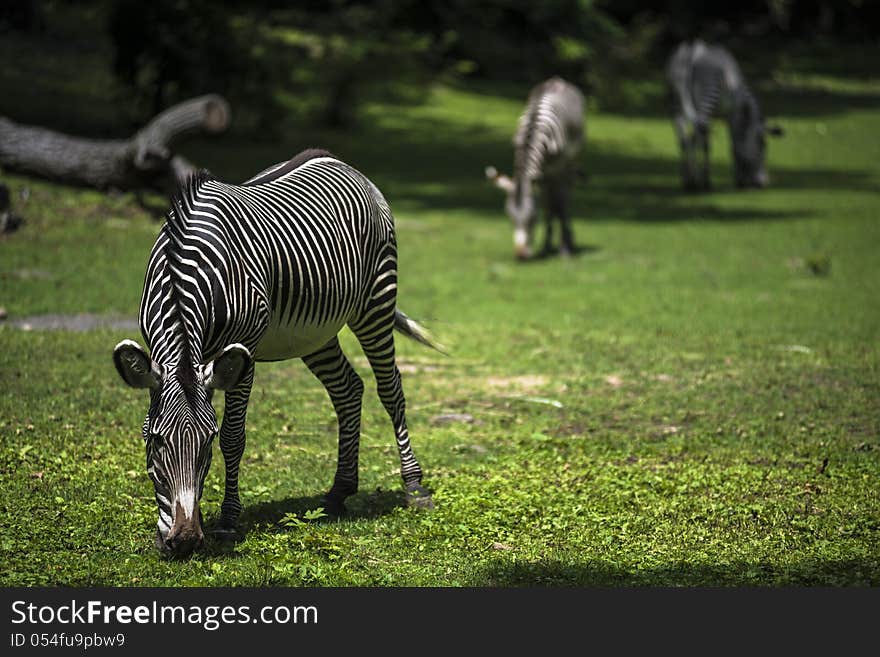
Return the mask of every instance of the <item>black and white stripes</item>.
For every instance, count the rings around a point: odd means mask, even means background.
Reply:
[[[712,117],[720,115],[726,119],[730,133],[734,164],[734,179],[737,186],[766,186],[768,179],[765,164],[765,133],[782,134],[766,127],[758,102],[749,87],[734,57],[723,47],[696,40],[680,44],[667,63],[667,78],[674,97],[674,123],[681,151],[681,174],[683,186],[687,189],[706,189],[710,186],[709,165],[709,136]]]
[[[559,78],[552,78],[531,90],[524,112],[520,117],[513,141],[514,149],[514,180],[537,180],[543,177],[547,168],[553,166],[555,160],[567,151],[575,151],[581,146],[578,142],[583,136],[583,104],[580,92],[571,85]]]
[[[543,202],[546,225],[545,250],[551,247],[553,220],[559,217],[562,235],[560,249],[563,254],[569,254],[574,248],[568,208],[572,185],[579,170],[578,160],[584,139],[584,98],[575,86],[555,76],[534,87],[530,93],[513,138],[514,154],[514,171],[512,179],[500,174],[492,167],[487,168],[486,175],[507,194],[505,208],[514,225],[514,244],[517,257],[527,258],[532,255],[532,233],[537,212],[535,194],[540,189]]]
[[[405,415],[405,400],[395,359],[393,332],[394,327],[433,347],[427,332],[396,309],[397,256],[393,217],[383,195],[364,175],[324,151],[309,150],[286,163],[275,164],[240,186],[223,183],[202,172],[180,188],[148,262],[140,313],[141,330],[152,352],[148,356],[130,340],[119,344],[113,358],[127,383],[151,389],[151,407],[144,426],[149,470],[156,489],[161,544],[176,552],[191,550],[202,539],[198,503],[217,428],[210,395],[213,389],[226,390],[225,413],[219,435],[227,475],[220,526],[233,528],[241,509],[238,488],[239,464],[244,450],[246,411],[254,373],[253,362],[300,357],[326,388],[339,418],[339,459],[335,481],[325,500],[329,511],[339,513],[345,497],[356,491],[362,381],[343,355],[335,335],[347,324],[356,335],[374,371],[379,396],[392,420],[401,461],[401,473],[409,495],[423,505],[431,500],[420,484],[422,471],[411,449]]]

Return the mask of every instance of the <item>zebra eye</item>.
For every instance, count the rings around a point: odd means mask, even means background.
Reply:
[[[150,433],[149,440],[151,441],[153,448],[160,449],[164,446],[164,440],[160,434],[156,433]]]

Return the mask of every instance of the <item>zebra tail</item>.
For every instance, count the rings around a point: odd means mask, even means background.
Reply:
[[[394,328],[406,336],[445,355],[449,355],[444,346],[436,341],[428,330],[399,310],[395,310]]]

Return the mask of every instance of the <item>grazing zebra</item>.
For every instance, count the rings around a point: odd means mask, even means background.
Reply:
[[[684,189],[706,189],[710,187],[709,164],[709,133],[710,121],[716,112],[724,115],[728,124],[734,164],[734,180],[737,187],[765,187],[769,181],[765,162],[766,158],[765,135],[779,136],[783,134],[781,127],[766,124],[757,100],[751,91],[734,57],[725,48],[697,40],[680,44],[667,63],[667,78],[674,97],[674,122],[681,153],[681,176]]]
[[[512,179],[490,166],[485,169],[486,177],[506,193],[505,210],[513,222],[515,254],[519,259],[526,259],[532,256],[532,236],[536,215],[535,186],[540,186],[544,205],[545,231],[544,254],[552,250],[553,220],[558,217],[561,227],[560,253],[567,256],[575,250],[568,208],[574,180],[579,174],[578,159],[585,139],[584,120],[584,97],[578,88],[558,77],[553,77],[534,87],[530,93],[513,140],[514,150],[514,174]]]
[[[219,434],[226,476],[218,533],[233,533],[241,508],[238,483],[239,465],[245,446],[245,418],[254,375],[254,362],[301,358],[326,389],[337,413],[339,429],[338,462],[334,482],[325,498],[325,511],[342,514],[344,499],[357,491],[362,382],[342,351],[336,334],[347,324],[358,339],[374,373],[381,401],[392,420],[409,504],[431,507],[430,493],[421,486],[422,470],[410,446],[400,374],[396,365],[393,328],[428,346],[437,347],[423,328],[396,308],[397,254],[393,215],[382,194],[365,176],[325,151],[307,150],[285,163],[277,164],[240,185],[224,184],[203,170],[178,189],[148,261],[139,315],[141,331],[150,349],[149,355],[134,341],[124,340],[114,348],[113,361],[125,384],[150,390],[150,406],[143,426],[149,475],[154,484],[159,516],[156,543],[162,551],[184,555],[199,546],[204,538],[199,504],[217,430],[217,419],[211,402],[213,390],[225,390],[225,410]]]

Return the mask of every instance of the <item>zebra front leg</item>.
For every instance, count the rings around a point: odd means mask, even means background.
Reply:
[[[676,133],[678,139],[680,151],[680,172],[683,189],[688,190],[694,189],[695,185],[695,172],[694,149],[693,139],[688,121],[682,116],[677,116],[674,122]]]
[[[378,395],[393,424],[401,465],[401,474],[406,491],[406,501],[409,506],[424,508],[434,508],[430,492],[421,485],[422,470],[414,454],[410,443],[405,413],[405,399],[400,374],[395,361],[394,337],[392,332],[393,318],[380,325],[387,325],[387,330],[375,331],[375,325],[353,329],[369,361],[376,380]]]
[[[237,522],[242,508],[240,500],[238,479],[240,462],[245,448],[245,427],[247,408],[254,377],[254,364],[252,360],[247,372],[239,384],[225,393],[225,405],[219,439],[221,452],[225,462],[225,491],[221,509],[221,517],[213,533],[217,535],[235,535]]]
[[[327,390],[337,415],[339,436],[337,469],[332,487],[325,497],[324,508],[329,515],[338,516],[345,514],[344,500],[358,490],[358,461],[363,383],[346,358],[340,347],[338,339],[334,338],[318,351],[302,358],[306,365]]]
[[[546,198],[544,205],[544,217],[545,229],[544,242],[542,250],[542,255],[547,255],[551,253],[552,249],[554,214],[552,195],[549,188],[545,194]]]

